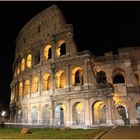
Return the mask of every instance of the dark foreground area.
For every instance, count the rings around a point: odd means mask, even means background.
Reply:
[[[99,138],[101,139],[140,139],[140,126],[130,126],[132,127],[128,126],[123,126],[125,127],[116,127],[118,128],[111,129],[103,135]]]

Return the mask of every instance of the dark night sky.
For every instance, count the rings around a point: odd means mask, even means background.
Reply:
[[[1,47],[0,54],[0,103],[9,103],[10,95],[10,84],[12,80],[12,66],[14,59],[15,45],[15,41],[19,31],[31,18],[41,11],[53,4],[57,4],[62,11],[66,19],[67,23],[73,24],[74,30],[74,37],[79,51],[86,50],[90,50],[95,56],[103,55],[103,53],[112,50],[115,54],[117,49],[118,48],[132,46],[140,46],[140,2],[98,2],[92,1],[86,2],[73,2],[75,1],[70,2],[66,1],[56,2],[47,2],[49,1],[41,2],[34,1],[30,2],[28,1],[20,2],[22,1],[2,2],[1,0],[0,5],[0,49]]]

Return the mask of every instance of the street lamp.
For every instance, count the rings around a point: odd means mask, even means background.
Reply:
[[[5,122],[4,118],[6,114],[6,111],[2,111],[1,116],[2,116],[1,125],[0,123],[1,127],[5,127]]]
[[[4,118],[6,114],[6,111],[2,111],[1,116]]]

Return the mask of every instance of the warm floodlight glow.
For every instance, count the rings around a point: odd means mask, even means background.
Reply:
[[[27,58],[27,63],[26,64],[29,69],[32,65],[32,55],[30,53]]]
[[[2,111],[1,115],[4,117],[6,115],[6,111]]]

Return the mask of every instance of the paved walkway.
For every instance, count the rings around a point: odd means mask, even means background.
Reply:
[[[99,138],[102,139],[140,139],[140,126],[130,126],[132,127],[126,126],[128,127],[125,126],[123,127],[118,127],[114,129],[112,129],[110,130],[101,137]]]

